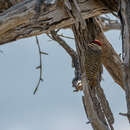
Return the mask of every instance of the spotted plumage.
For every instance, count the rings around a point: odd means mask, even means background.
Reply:
[[[88,49],[86,53],[85,68],[86,66],[86,75],[89,82],[89,86],[94,87],[92,86],[96,86],[97,82],[97,74],[101,71],[102,67],[101,60],[102,51],[101,42],[100,42],[96,40],[92,42],[93,43],[88,44]]]

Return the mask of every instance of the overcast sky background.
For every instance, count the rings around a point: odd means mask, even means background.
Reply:
[[[73,70],[71,66],[71,60],[67,53],[55,42],[50,40],[46,35],[40,35],[39,38],[42,50],[50,54],[48,56],[42,55],[43,63],[44,73],[43,71],[44,82],[41,83],[37,93],[34,97],[33,91],[38,81],[39,75],[39,70],[34,69],[39,65],[39,56],[37,46],[34,37],[26,39],[20,40],[4,45],[0,46],[0,50],[2,50],[4,54],[0,53],[0,83],[1,87],[0,94],[0,130],[92,130],[91,126],[86,124],[87,120],[82,103],[81,97],[83,92],[73,93],[72,83],[73,74]],[[102,85],[115,117],[115,122],[114,126],[115,130],[130,130],[130,127],[126,118],[119,115],[118,112],[126,112],[126,104],[124,92],[121,89],[111,78],[108,73],[104,69]],[[122,52],[121,51],[121,39],[119,31],[109,31],[106,35],[118,53]],[[72,35],[71,30],[62,30],[67,35]],[[74,40],[67,40],[68,44],[74,47]]]

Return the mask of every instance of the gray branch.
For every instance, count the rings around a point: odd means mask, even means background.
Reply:
[[[48,5],[47,6],[45,9],[45,4],[41,5],[41,11],[38,18],[34,20],[36,14],[35,7],[37,0],[25,0],[22,2],[18,3],[13,6],[12,6],[6,10],[2,13],[0,13],[0,44],[3,44],[20,39],[37,35],[41,35],[40,34],[49,32],[49,31],[61,28],[72,25],[74,22],[75,24],[75,19],[67,13],[67,12],[62,5],[60,6],[59,7],[56,3]],[[80,8],[83,19],[85,19],[102,14],[104,14],[110,12],[110,11],[107,7],[103,6],[100,2],[95,2],[95,0],[89,0],[85,1],[81,2],[83,3],[78,3]]]
[[[72,86],[75,87],[76,90],[73,91],[78,91],[78,81],[81,81],[81,73],[79,63],[78,57],[76,51],[75,51],[61,38],[60,37],[56,32],[57,31],[52,31],[50,32],[53,40],[57,41],[58,44],[63,47],[65,51],[69,54],[72,60],[72,66],[74,67],[75,71],[75,76],[72,82]]]

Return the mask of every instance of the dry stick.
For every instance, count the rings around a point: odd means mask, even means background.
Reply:
[[[39,41],[37,35],[36,37],[36,41],[39,52],[40,64],[37,68],[36,66],[36,69],[40,69],[40,73],[38,82],[36,87],[33,93],[35,96],[35,94],[37,91],[39,87],[41,81],[43,81],[42,74],[43,69],[42,66],[42,54],[48,55],[48,53],[44,52],[42,52],[40,46]]]
[[[114,118],[113,114],[109,105],[109,103],[105,96],[104,92],[100,85],[100,83],[96,88],[97,93],[96,91],[99,100],[101,104],[101,106],[106,118],[111,129],[112,130],[114,129],[112,125],[114,122]]]
[[[119,113],[119,115],[124,116],[128,118],[130,118],[130,114],[126,113]]]
[[[61,39],[57,33],[55,32],[57,31],[51,31],[51,35],[53,40],[57,41],[67,52],[71,57],[73,57],[77,56],[76,52],[62,39]]]
[[[58,36],[69,39],[73,39],[74,41],[74,38],[72,37],[61,34],[58,34]]]

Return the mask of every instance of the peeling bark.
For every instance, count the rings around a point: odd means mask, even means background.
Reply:
[[[23,1],[25,0],[0,0],[0,13],[4,12],[4,11],[18,3],[22,2]]]
[[[126,89],[126,94],[127,110],[127,114],[126,114],[128,118],[130,124],[130,1],[128,0],[121,0],[120,7],[120,11],[119,13],[122,25],[122,40],[123,44],[122,42],[123,50],[122,49],[123,57],[123,64],[124,62],[123,71],[124,69],[123,77],[124,85]]]
[[[36,14],[35,10],[34,12],[35,3],[36,5],[36,0],[26,0],[23,2],[21,2],[13,6],[7,10],[2,13],[0,13],[0,44],[3,44],[20,39],[37,35],[48,32],[52,30],[62,28],[69,25],[74,23],[75,21],[73,17],[70,17],[64,9],[63,7],[58,7],[56,4],[48,5],[45,11],[45,6],[44,4],[41,8],[40,16],[36,19],[38,20],[34,19]],[[109,9],[101,4],[94,0],[89,0],[78,3],[81,10],[82,15],[84,19],[88,18],[109,12]]]

